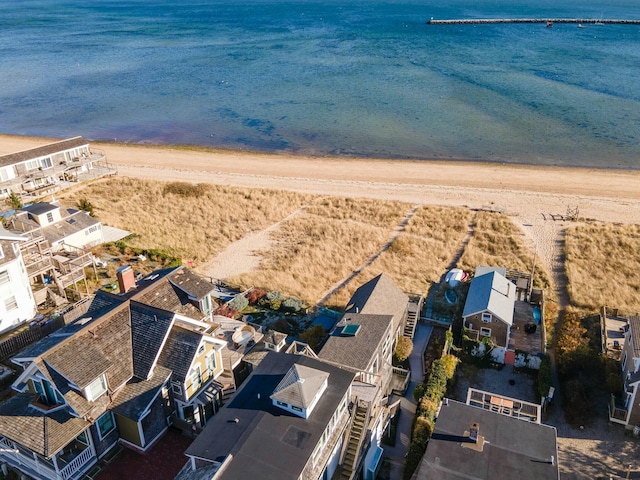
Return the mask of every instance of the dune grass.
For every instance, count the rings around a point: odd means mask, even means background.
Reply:
[[[229,279],[234,283],[246,286],[256,286],[284,292],[288,295],[299,297],[310,303],[316,303],[328,288],[348,275],[356,268],[381,249],[389,237],[389,229],[358,222],[342,220],[304,213],[293,218],[282,224],[279,230],[272,235],[273,246],[264,254],[260,269]]]
[[[347,285],[332,296],[326,303],[331,306],[343,306],[360,285],[382,272],[390,276],[403,291],[422,294],[426,294],[432,283],[438,281],[451,261],[466,234],[473,213],[469,209],[434,206],[420,206],[410,220],[405,229],[385,251],[370,265],[366,267]]]
[[[568,287],[571,304],[576,307],[596,311],[603,305],[622,309],[627,314],[633,314],[640,311],[640,238],[640,225],[589,224],[568,228],[565,238],[565,270],[569,283]]]
[[[496,266],[527,273],[533,269],[534,253],[522,241],[522,232],[506,215],[499,213],[479,211],[475,218],[474,233],[457,265],[461,269],[472,273],[478,265]],[[549,275],[538,260],[535,270],[534,286],[538,288],[547,288],[550,284]]]
[[[145,248],[157,248],[196,264],[209,260],[231,243],[251,232],[263,229],[280,220],[310,201],[313,197],[298,193],[261,189],[248,189],[206,184],[195,185],[182,182],[166,182],[146,181],[128,178],[113,178],[86,185],[79,189],[65,193],[60,199],[64,205],[74,207],[83,198],[92,204],[96,217],[106,224],[136,233],[128,242],[132,247]]]
[[[336,197],[325,197],[319,199],[305,210],[310,214],[325,218],[329,218],[337,220],[349,220],[368,224],[384,228],[392,228],[401,222],[410,207],[408,204],[397,201],[389,201],[360,198]]]

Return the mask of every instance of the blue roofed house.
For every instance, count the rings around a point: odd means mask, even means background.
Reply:
[[[191,272],[178,268],[153,274],[132,285],[128,270],[120,271],[121,294],[98,293],[87,312],[75,321],[17,354],[11,361],[24,369],[12,386],[16,394],[0,405],[0,459],[32,478],[78,479],[118,443],[142,452],[147,451],[166,430],[172,421],[204,425],[217,408],[215,379],[222,374],[222,352],[227,343],[214,336],[215,325],[204,322],[211,314],[199,310],[205,290],[214,287]]]
[[[509,348],[510,330],[514,321],[514,311],[516,299],[516,285],[509,280],[497,269],[485,269],[485,273],[474,277],[469,288],[462,316],[466,333],[475,339],[489,338],[494,345],[505,350]]]

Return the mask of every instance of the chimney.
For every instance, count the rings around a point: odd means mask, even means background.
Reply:
[[[479,427],[479,423],[472,423],[472,424],[469,431],[469,439],[476,443],[478,442]]]
[[[134,272],[130,265],[125,266],[121,267],[117,270],[117,277],[119,288],[121,294],[127,293],[131,289],[136,287]]]

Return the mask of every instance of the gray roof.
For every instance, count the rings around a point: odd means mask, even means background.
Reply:
[[[409,299],[407,295],[399,289],[388,275],[381,273],[358,288],[347,304],[345,311],[347,313],[354,313],[384,315],[392,315],[396,326],[400,323],[407,308]]]
[[[635,315],[628,317],[629,333],[632,343],[634,353],[633,354],[635,358],[640,358],[640,316]]]
[[[178,287],[169,281],[175,272],[175,270],[166,276],[158,280],[138,293],[134,293],[132,298],[141,303],[143,303],[168,311],[174,312],[192,319],[201,320],[206,316],[189,298],[188,294]],[[138,288],[135,292],[139,291],[143,284],[140,284]]]
[[[186,455],[216,461],[220,461],[229,455],[233,456],[226,469],[219,473],[220,480],[256,478],[263,480],[297,480],[326,427],[353,380],[354,374],[309,357],[273,352],[269,352],[228,405],[222,408],[209,422],[204,430],[187,449]],[[288,413],[273,405],[269,397],[279,383],[294,364],[300,365],[329,373],[328,385],[309,418],[305,419]]]
[[[319,359],[354,368],[360,371],[367,369],[378,350],[392,321],[392,316],[388,315],[353,314],[345,314],[343,318],[336,326],[318,354]],[[360,328],[356,335],[342,335],[343,327],[348,324],[359,324]]]
[[[211,281],[206,278],[196,274],[187,268],[182,268],[175,271],[170,277],[170,282],[195,298],[201,299],[214,290],[215,286]]]
[[[158,364],[163,366],[172,370],[176,379],[185,379],[189,372],[190,367],[196,354],[199,345],[202,339],[203,335],[192,330],[184,328],[174,325],[169,334],[164,347],[158,360]]]
[[[73,209],[67,209],[67,216],[65,216],[60,220],[52,224],[42,227],[43,236],[52,244],[84,230],[92,226],[100,224],[100,221],[91,216],[86,212]]]
[[[56,205],[46,202],[39,202],[24,206],[19,210],[30,213],[34,215],[39,215],[59,209],[60,207]]]
[[[39,158],[44,156],[66,151],[75,148],[88,145],[88,142],[81,137],[76,137],[69,139],[48,144],[43,146],[30,149],[19,152],[8,154],[0,156],[0,167],[20,163],[32,159]]]
[[[287,338],[287,334],[279,332],[278,331],[269,329],[264,335],[263,340],[265,342],[271,343],[275,345],[278,345]]]
[[[309,407],[317,395],[326,379],[330,376],[328,373],[323,371],[301,365],[294,364],[277,386],[271,396],[272,399],[305,408]]]
[[[142,379],[147,379],[150,374],[162,346],[173,323],[174,314],[170,312],[145,305],[132,300],[130,301],[131,321],[131,328],[133,347],[133,371],[134,375]]]
[[[4,436],[18,443],[47,458],[51,458],[66,445],[90,425],[87,421],[72,416],[64,409],[60,409],[46,413],[29,406],[35,395],[27,393],[21,393],[0,404],[0,436]]]
[[[162,387],[169,379],[172,371],[159,365],[155,367],[152,377],[147,380],[136,377],[132,378],[116,395],[110,408],[115,413],[135,421],[139,421],[148,408],[153,399],[158,395]]]
[[[491,313],[509,325],[512,325],[514,312],[516,286],[498,272],[493,271],[473,278],[468,292],[463,313],[463,317],[465,317],[487,311]]]
[[[474,273],[474,277],[478,277],[483,275],[487,273],[495,272],[499,273],[506,278],[507,274],[507,270],[505,267],[487,266],[477,266]]]
[[[555,480],[559,479],[556,431],[553,427],[534,423],[449,400],[441,406],[435,429],[416,475],[416,480],[504,479],[515,478],[519,480]],[[485,440],[481,451],[471,448],[466,448],[461,445],[471,445],[465,436],[473,422],[479,424],[479,433]],[[553,456],[554,464],[550,463]]]

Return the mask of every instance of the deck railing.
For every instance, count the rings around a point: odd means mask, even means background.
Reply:
[[[87,447],[66,466],[60,471],[60,474],[64,480],[66,480],[70,478],[81,471],[82,467],[84,466],[93,460],[97,460],[94,452],[91,447]]]
[[[616,397],[612,394],[610,397],[610,401],[608,406],[609,412],[609,419],[611,422],[618,423],[626,425],[627,423],[628,410],[626,408],[622,408],[616,405]]]

